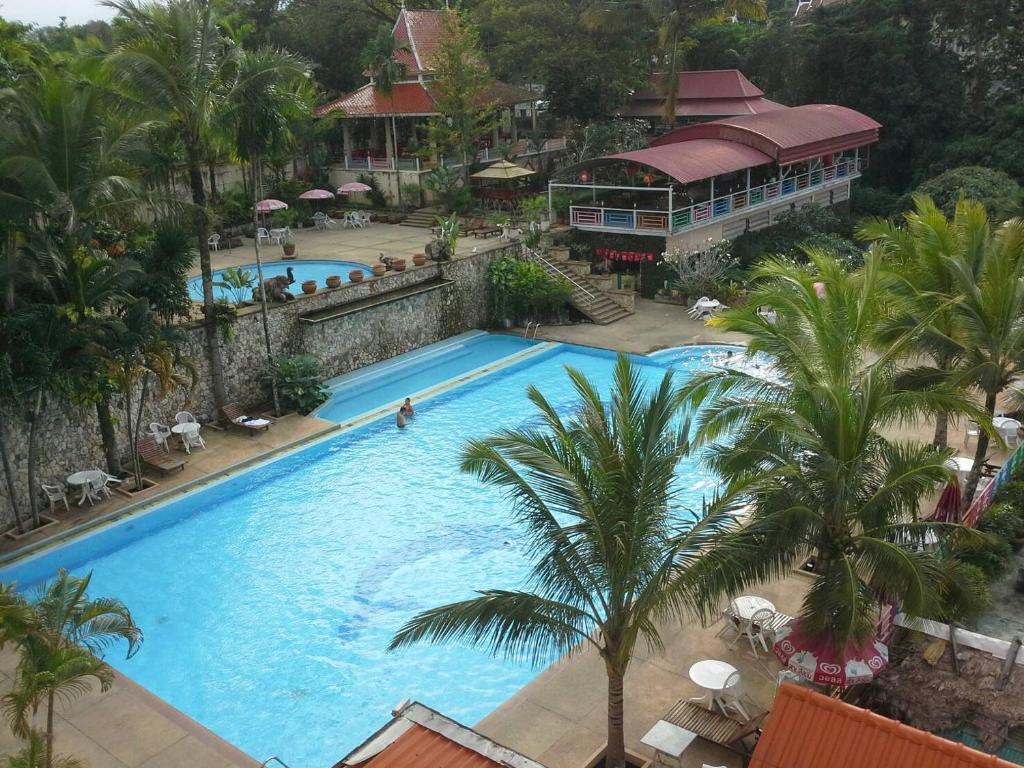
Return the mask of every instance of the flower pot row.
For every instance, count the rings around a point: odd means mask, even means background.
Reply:
[[[317,283],[314,279],[301,282],[301,288],[304,294],[311,295],[317,292]],[[342,281],[341,275],[331,275],[326,278],[325,282],[328,289],[340,288]],[[405,259],[398,258],[391,261],[390,265],[391,269],[397,272],[405,271],[407,265]],[[350,282],[355,283],[361,282],[364,278],[364,271],[356,269],[349,272],[348,276]],[[372,268],[374,276],[384,275],[388,267],[383,264],[375,264]],[[417,266],[422,266],[426,261],[425,254],[414,254],[413,263]]]

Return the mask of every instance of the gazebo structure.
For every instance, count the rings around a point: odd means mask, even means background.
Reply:
[[[850,199],[851,183],[868,163],[868,147],[877,142],[880,124],[859,112],[837,105],[804,105],[677,128],[651,142],[647,148],[586,161],[567,170],[570,179],[549,183],[549,204],[555,192],[570,194],[569,224],[581,230],[666,237],[666,248],[691,248],[708,240],[732,239],[743,232],[768,227],[783,212],[807,205],[834,205]]]
[[[720,70],[688,71],[679,74],[675,114],[676,121],[684,124],[734,116],[758,114],[786,108],[779,103],[766,99],[762,90],[755,85],[738,69]],[[646,119],[657,123],[662,119],[664,102],[663,74],[651,74],[645,87],[635,91],[618,113],[619,117]]]
[[[405,68],[405,77],[386,93],[372,80],[358,89],[317,108],[313,113],[318,117],[333,115],[340,120],[342,132],[341,161],[332,167],[331,182],[336,185],[355,180],[359,173],[380,174],[378,180],[384,190],[393,192],[398,183],[417,182],[419,173],[430,170],[440,164],[458,165],[462,158],[446,159],[423,149],[429,149],[426,127],[428,118],[440,116],[435,101],[437,87],[432,60],[443,36],[446,10],[407,10],[403,5],[392,32],[397,48],[393,58]],[[491,136],[481,138],[481,160],[491,159],[488,151],[503,143],[515,143],[519,140],[515,109],[517,105],[534,119],[537,94],[501,83],[495,83],[489,98],[500,111],[500,119]]]

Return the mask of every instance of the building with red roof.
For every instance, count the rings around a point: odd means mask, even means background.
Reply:
[[[675,113],[677,121],[685,123],[710,120],[717,118],[744,115],[758,114],[785,108],[781,104],[764,98],[764,93],[737,69],[683,72],[679,74]],[[636,91],[618,113],[619,117],[636,118],[660,121],[664,111],[664,76],[660,74],[651,74],[645,87]]]
[[[541,764],[509,748],[503,746],[475,731],[419,703],[405,701],[396,708],[391,721],[335,765],[334,768],[545,768]]]
[[[780,688],[749,763],[749,768],[1020,768],[1013,763],[909,726],[797,685],[785,683]]]
[[[435,156],[426,161],[419,150],[427,143],[426,119],[441,115],[436,105],[437,89],[433,60],[444,33],[447,10],[409,10],[403,6],[391,31],[397,47],[393,59],[404,68],[404,78],[385,93],[372,79],[358,89],[317,107],[313,113],[321,118],[329,115],[341,121],[343,162],[332,174],[332,182],[342,183],[354,180],[359,173],[380,173],[381,186],[394,192],[400,183],[417,180],[417,175],[399,179],[402,174],[417,174],[431,169],[444,160]],[[518,142],[516,105],[527,105],[519,112],[533,115],[536,99],[535,93],[501,83],[495,83],[488,100],[499,108],[499,125],[490,137],[483,137],[481,148],[487,158],[487,149],[505,142]]]
[[[860,112],[836,105],[805,105],[725,118],[679,127],[653,140],[647,148],[590,160],[565,170],[561,179],[548,185],[553,203],[557,194],[572,198],[567,222],[581,230],[664,237],[668,248],[691,248],[707,242],[733,238],[743,232],[770,226],[783,212],[807,205],[834,205],[850,199],[851,182],[859,176],[868,159],[868,148],[878,140],[880,124]]]

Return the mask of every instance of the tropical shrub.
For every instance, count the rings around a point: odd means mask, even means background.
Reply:
[[[830,252],[848,269],[859,267],[864,261],[864,250],[853,240],[852,221],[831,209],[817,206],[807,206],[800,209],[782,214],[774,225],[766,229],[746,233],[737,237],[733,243],[732,252],[741,267],[747,268],[771,257],[782,256],[800,263],[808,262],[807,248]]]
[[[716,243],[708,242],[704,246],[690,250],[674,249],[663,254],[663,263],[672,273],[671,287],[682,292],[686,296],[695,298],[705,296],[716,296],[721,293],[721,287],[728,282],[725,278],[737,263],[731,252],[731,243],[725,239]]]
[[[272,358],[270,369],[264,376],[266,381],[275,383],[284,405],[302,414],[307,414],[323,404],[330,396],[324,385],[319,363],[313,355],[277,355]]]
[[[1015,508],[1009,504],[1003,502],[992,504],[981,517],[977,526],[979,530],[991,534],[1004,540],[1011,540],[1024,537],[1024,515],[1020,509]]]
[[[387,200],[381,188],[376,176],[373,174],[360,173],[357,178],[358,181],[365,184],[371,189],[366,193],[370,200],[372,206],[376,208],[385,208],[387,205]]]
[[[488,276],[490,288],[492,317],[495,322],[511,319],[545,320],[557,316],[571,299],[572,287],[568,281],[551,277],[538,263],[505,256],[492,261],[489,267]]]
[[[414,182],[408,182],[400,184],[404,206],[408,209],[418,208],[421,204],[421,190],[420,185]]]
[[[1007,573],[1012,555],[1012,548],[1006,540],[995,535],[986,536],[982,538],[976,537],[968,539],[959,535],[954,536],[950,548],[950,554],[958,561],[974,567],[980,570],[988,581],[996,580]]]
[[[229,267],[222,271],[220,280],[213,282],[214,286],[224,289],[229,295],[236,305],[240,305],[252,297],[252,288],[256,285],[256,277],[254,273],[241,267]]]
[[[993,222],[1001,222],[1021,212],[1022,191],[1018,183],[1004,172],[980,166],[961,166],[947,171],[924,182],[914,190],[916,194],[929,196],[946,216],[954,216],[957,202],[961,197],[979,202],[984,206]]]

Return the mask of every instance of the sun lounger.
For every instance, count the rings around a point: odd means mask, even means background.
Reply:
[[[502,230],[498,227],[485,224],[479,228],[475,229],[472,233],[475,237],[482,237],[486,238],[491,236],[500,234]]]
[[[145,465],[160,470],[163,475],[175,470],[183,470],[186,460],[172,457],[162,451],[157,444],[155,438],[150,435],[139,440],[136,444],[140,459]]]
[[[481,219],[475,218],[469,220],[462,225],[461,230],[462,234],[466,235],[474,233],[482,228],[486,227],[486,223]]]
[[[222,408],[222,411],[231,424],[238,427],[247,430],[251,436],[257,431],[264,430],[268,430],[272,422],[268,419],[251,417],[245,415],[240,406],[236,403],[229,403]]]
[[[767,715],[766,712],[754,713],[752,718],[746,722],[740,722],[717,712],[709,710],[687,699],[680,699],[662,719],[696,734],[701,738],[727,748],[742,752],[747,751],[742,743],[745,738],[757,732]]]

